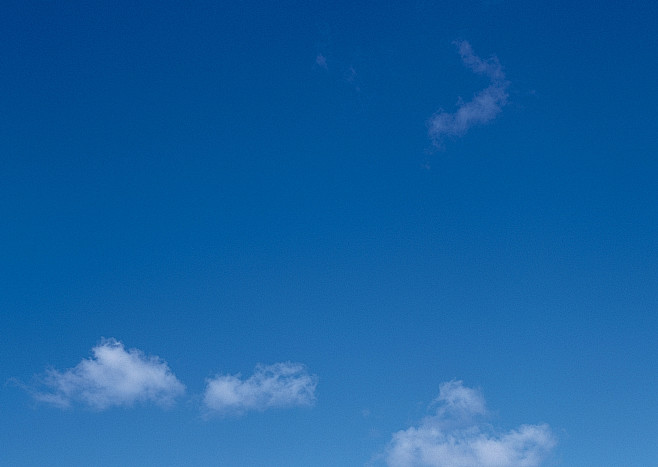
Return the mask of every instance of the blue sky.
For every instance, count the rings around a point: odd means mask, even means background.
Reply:
[[[0,258],[0,377],[0,465],[441,466],[644,466],[658,464],[658,240],[657,6],[652,2],[489,1],[428,2],[67,2],[5,1],[0,19]]]

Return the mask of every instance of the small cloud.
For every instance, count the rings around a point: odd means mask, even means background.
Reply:
[[[440,385],[440,394],[435,401],[439,406],[435,414],[424,418],[417,427],[411,427],[393,434],[384,457],[389,467],[409,467],[416,466],[439,467],[538,467],[557,442],[548,425],[523,425],[515,429],[501,433],[479,420],[487,413],[485,401],[480,391],[463,386],[462,381],[451,381]]]
[[[140,350],[132,349],[126,351],[122,343],[112,339],[104,339],[100,344],[92,349],[92,357],[83,360],[73,368],[63,371],[49,370],[39,378],[39,389],[26,387],[37,401],[63,408],[68,408],[74,403],[81,403],[97,410],[103,410],[113,406],[129,406],[137,402],[153,402],[162,406],[171,406],[176,398],[185,392],[185,387],[170,370],[167,363],[154,356],[147,357]]]
[[[486,403],[480,391],[471,388],[465,387],[461,381],[453,380],[449,382],[443,383],[439,386],[440,392],[434,403],[439,405],[438,414],[447,415],[458,418],[463,419],[467,417],[482,415],[486,414]]]
[[[344,81],[353,87],[356,92],[360,92],[361,88],[359,82],[359,76],[354,66],[349,66],[349,68],[344,72],[343,77]]]
[[[464,64],[477,74],[481,74],[489,76],[493,82],[505,81],[505,77],[500,64],[496,57],[491,57],[487,60],[483,60],[475,55],[469,42],[465,41],[455,41],[454,43],[457,47],[460,55]]]
[[[317,54],[315,61],[316,65],[326,70],[328,70],[327,60],[325,56],[321,54]]]
[[[494,57],[484,60],[475,55],[470,44],[466,41],[455,42],[463,63],[475,73],[489,77],[491,84],[474,95],[472,100],[467,102],[459,101],[457,112],[451,113],[441,110],[431,117],[428,123],[430,137],[436,145],[440,145],[445,136],[462,136],[473,126],[486,123],[495,118],[501,111],[503,106],[507,104],[509,82],[506,78],[498,59]]]
[[[358,77],[356,70],[353,66],[351,66],[345,71],[344,76],[344,78],[346,82],[353,84],[357,79],[357,75]]]
[[[303,364],[286,362],[266,366],[258,365],[252,376],[245,380],[241,379],[239,375],[220,375],[207,380],[207,384],[203,399],[204,406],[211,412],[240,414],[248,410],[255,410],[262,411],[270,408],[281,407],[306,406],[312,405],[315,399],[314,394],[318,379],[316,375],[310,375]]]

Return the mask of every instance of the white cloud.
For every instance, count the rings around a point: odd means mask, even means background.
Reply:
[[[463,136],[472,126],[486,123],[495,118],[507,101],[508,95],[507,90],[509,83],[506,79],[501,65],[495,57],[484,60],[475,55],[470,45],[467,41],[456,42],[463,63],[475,73],[488,76],[491,82],[489,86],[475,94],[472,100],[465,102],[459,102],[457,112],[451,113],[441,110],[431,117],[428,123],[428,134],[435,144],[439,145],[445,136]]]
[[[440,390],[439,395],[434,402],[440,404],[439,408],[437,412],[442,415],[448,415],[462,419],[474,416],[486,414],[486,404],[481,392],[471,388],[465,387],[461,381],[453,380],[449,382],[443,383],[439,386]]]
[[[32,390],[32,394],[36,400],[64,408],[70,406],[75,402],[79,402],[98,410],[102,410],[114,406],[129,406],[137,402],[154,402],[163,406],[170,406],[176,398],[184,393],[185,387],[173,374],[166,363],[157,357],[148,357],[135,348],[126,351],[122,343],[108,338],[92,349],[93,357],[83,360],[73,368],[63,371],[49,370],[40,378],[42,384],[49,389],[44,391]]]
[[[314,393],[317,383],[317,376],[309,374],[303,364],[286,362],[266,366],[258,365],[252,376],[245,380],[240,379],[240,375],[219,375],[208,380],[203,400],[204,404],[210,411],[222,413],[241,413],[247,410],[264,410],[269,408],[278,407],[304,406],[311,405],[315,399]]]
[[[548,425],[524,425],[501,434],[479,420],[487,413],[484,399],[479,391],[463,386],[462,381],[451,381],[440,385],[440,393],[436,401],[439,405],[435,415],[429,416],[422,420],[418,427],[411,427],[394,434],[388,446],[385,456],[386,463],[392,467],[538,467],[557,442]]]

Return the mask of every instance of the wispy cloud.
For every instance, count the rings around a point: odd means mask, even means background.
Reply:
[[[315,399],[315,390],[318,378],[308,373],[304,365],[297,363],[284,362],[266,366],[258,365],[252,376],[245,380],[241,379],[239,375],[220,375],[207,380],[207,384],[203,399],[204,406],[211,412],[227,414],[239,414],[248,410],[263,410],[276,407],[306,406],[312,404]]]
[[[388,446],[385,456],[386,463],[391,467],[414,467],[418,466],[439,467],[538,467],[557,442],[548,425],[523,425],[515,429],[501,433],[481,421],[483,415],[487,413],[485,401],[481,393],[477,390],[463,386],[462,381],[451,381],[440,385],[440,393],[436,401],[438,407],[435,414],[424,418],[417,427],[411,427],[394,434]]]
[[[485,60],[475,55],[470,44],[466,41],[455,42],[464,65],[477,74],[484,75],[490,79],[491,84],[474,95],[471,101],[465,102],[459,101],[457,112],[451,113],[441,110],[431,117],[428,123],[429,128],[428,132],[430,137],[436,145],[440,145],[445,136],[462,136],[473,126],[486,123],[495,118],[500,112],[503,106],[507,103],[509,83],[498,60],[495,56]]]
[[[317,54],[316,57],[315,61],[316,65],[326,70],[328,70],[327,60],[325,56],[322,54]]]
[[[104,410],[114,406],[130,406],[138,402],[152,402],[162,406],[170,406],[185,393],[185,387],[170,370],[166,362],[155,356],[147,356],[138,349],[126,350],[123,344],[115,339],[103,339],[99,344],[91,349],[91,357],[80,361],[75,367],[61,371],[50,369],[34,378],[33,384],[26,384],[12,377],[9,382],[27,391],[36,401],[62,408],[81,405],[97,410]],[[314,403],[318,376],[309,373],[302,363],[281,362],[266,366],[258,365],[249,379],[241,379],[240,375],[220,375],[206,380],[206,387],[201,397],[205,414],[240,414],[249,410],[264,410],[277,407],[309,406]]]
[[[92,349],[92,357],[81,361],[78,365],[65,371],[49,370],[38,379],[40,383],[38,388],[28,388],[37,401],[65,408],[77,402],[98,410],[103,410],[113,406],[129,406],[137,402],[153,402],[162,406],[170,406],[176,398],[185,392],[185,387],[170,370],[167,363],[154,356],[147,356],[137,349],[126,350],[121,342],[111,339],[106,339]]]

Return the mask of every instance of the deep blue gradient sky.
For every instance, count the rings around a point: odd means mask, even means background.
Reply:
[[[419,425],[434,410],[441,383],[454,380],[480,390],[489,407],[483,425],[503,433],[525,424],[548,424],[556,442],[541,466],[658,465],[658,86],[658,8],[654,2],[572,1],[262,2],[37,2],[3,1],[0,22],[0,380],[0,465],[162,465],[289,466],[386,465],[394,433]],[[90,357],[105,337],[162,360],[187,389],[171,406],[141,401],[97,410],[77,398],[65,409],[38,400],[47,368],[63,373]],[[318,380],[312,403],[208,415],[203,399],[207,379],[220,375],[250,376],[258,363],[299,362]],[[492,119],[436,141],[427,134],[434,114],[455,111],[491,83],[465,66],[456,48],[466,40],[479,58],[497,57],[508,82],[506,101]]]

